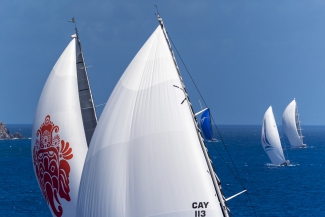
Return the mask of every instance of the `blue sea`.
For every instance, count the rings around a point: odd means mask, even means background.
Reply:
[[[304,143],[309,147],[292,149],[286,139],[281,137],[282,145],[286,147],[285,155],[291,161],[291,166],[273,166],[262,148],[260,140],[261,126],[234,126],[220,125],[219,130],[225,145],[221,142],[208,143],[208,149],[218,176],[221,181],[224,193],[226,198],[242,191],[244,187],[248,190],[248,194],[245,193],[227,201],[233,216],[256,216],[277,216],[325,216],[325,170],[325,126],[303,126]],[[0,140],[0,216],[51,216],[47,205],[41,193],[36,180],[33,169],[29,139],[21,140]],[[6,125],[11,132],[19,132],[26,137],[31,137],[32,125]]]

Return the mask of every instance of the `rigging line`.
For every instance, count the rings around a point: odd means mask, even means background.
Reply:
[[[218,127],[217,126],[214,120],[212,115],[211,114],[211,118],[213,122],[223,144],[234,167],[236,172],[237,172],[238,177],[241,184],[244,189],[247,190],[243,182],[235,165],[232,159],[226,146],[222,136],[221,135],[221,134]],[[252,202],[249,196],[248,191],[244,192],[246,193],[248,199],[251,206],[256,217],[257,217],[257,215],[253,205],[252,206]]]
[[[251,200],[247,191],[246,190],[246,195],[249,201],[255,215],[257,217],[257,214],[255,210]]]
[[[174,47],[184,66],[192,81],[195,87],[204,103],[206,107],[208,107],[206,102],[205,101],[196,84],[193,78],[189,72],[189,71],[183,60],[178,51],[170,36],[168,32],[167,33],[167,34]],[[211,118],[213,121],[214,125],[215,125],[221,140],[223,144],[224,145],[228,155],[231,160],[232,164],[233,164],[239,178],[241,185],[246,189],[244,186],[242,181],[239,175],[238,170],[237,170],[235,165],[231,157],[227,148],[226,147],[225,143],[217,126],[211,114]]]
[[[232,159],[228,150],[225,143],[223,138],[219,130],[219,129],[216,124],[212,115],[211,114],[211,118],[220,137],[220,141],[221,140],[223,145],[224,145],[226,151],[233,165],[239,179],[240,183],[244,189],[246,189],[244,184],[235,165],[233,160]]]
[[[166,32],[176,51],[181,60],[181,61],[183,64],[193,83],[195,86],[195,87],[204,103],[206,107],[208,107],[206,102],[205,101],[198,88],[195,82],[194,81],[194,80],[189,72],[189,71],[183,60],[178,51],[176,47],[171,38],[171,37],[167,31]]]
[[[167,34],[179,57],[182,63],[191,79],[195,87],[204,103],[206,107],[208,107],[207,104],[204,99],[195,82],[183,60],[178,51],[174,43],[173,42],[171,37],[167,31],[166,32]],[[241,178],[237,169],[231,157],[223,139],[219,130],[214,120],[212,115],[211,114],[211,118],[216,128],[221,140],[232,163],[239,179],[239,181],[243,188],[246,189]],[[248,198],[255,215],[256,217],[257,215],[251,201],[249,196],[248,195],[248,191],[246,191],[246,194]],[[215,148],[217,150],[215,146],[213,145]],[[227,163],[225,164],[229,166]],[[234,174],[236,178],[237,178],[235,174]]]
[[[238,177],[230,166],[222,155],[219,151],[217,147],[215,145],[213,141],[212,144],[212,145],[219,155],[230,170],[237,180],[237,181],[241,182],[240,181]],[[246,189],[243,185],[241,186],[245,189]]]

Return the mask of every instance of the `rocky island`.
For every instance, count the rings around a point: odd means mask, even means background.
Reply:
[[[16,132],[12,135],[3,122],[0,122],[0,139],[24,139],[25,137],[20,134],[21,133]]]

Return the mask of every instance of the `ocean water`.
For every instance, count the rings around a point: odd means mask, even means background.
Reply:
[[[285,155],[290,161],[292,165],[288,166],[272,166],[270,161],[263,149],[260,141],[261,133],[261,126],[220,126],[219,129],[223,138],[244,185],[247,189],[251,204],[248,199],[247,195],[243,194],[228,201],[228,205],[231,211],[234,216],[254,216],[254,210],[257,216],[325,216],[325,154],[324,150],[325,144],[325,126],[303,126],[304,143],[309,147],[305,148],[291,148],[285,136],[281,138],[282,146],[286,147]],[[231,162],[230,158],[226,158],[227,154],[222,144],[215,143],[216,149],[209,144],[209,152],[213,159],[216,171],[222,183],[224,193],[226,198],[242,190],[240,182],[236,179],[234,175],[224,162]]]
[[[249,194],[242,194],[228,201],[229,208],[234,216],[255,216],[254,212],[259,216],[325,216],[325,182],[324,178],[325,170],[325,126],[303,126],[304,141],[309,147],[301,149],[291,149],[286,138],[282,138],[282,143],[286,148],[285,153],[291,162],[290,166],[285,167],[273,166],[262,148],[260,140],[261,126],[231,126],[221,125],[219,130],[226,145],[224,147],[222,142],[208,143],[208,149],[218,176],[222,183],[223,191],[226,198],[231,196],[243,190],[244,185],[247,189]],[[33,169],[29,139],[22,140],[0,140],[0,216],[51,216],[47,205],[41,193],[36,180]],[[12,133],[17,131],[27,137],[31,137],[31,125],[7,125]],[[227,153],[227,149],[230,154],[231,160]],[[236,170],[233,166],[232,162],[236,165]],[[240,179],[236,177],[238,172]]]
[[[22,139],[20,140],[0,140],[0,212],[0,216],[51,216],[50,212],[39,188],[34,173],[31,156],[31,139]],[[14,132],[20,132],[24,137],[31,138],[32,125],[7,125],[7,127],[13,135]]]

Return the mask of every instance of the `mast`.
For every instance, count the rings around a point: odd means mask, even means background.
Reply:
[[[193,110],[192,105],[190,102],[190,100],[184,85],[178,65],[167,34],[166,30],[164,26],[163,21],[159,14],[158,9],[157,11],[157,18],[159,23],[161,27],[167,43],[176,69],[177,70],[180,81],[185,97],[185,101],[186,101],[192,116],[193,122],[196,128],[198,138],[209,170],[209,175],[210,173],[215,188],[217,197],[218,197],[222,212],[225,217],[229,217],[230,215],[230,211],[226,204],[226,200],[222,193],[221,187],[221,183],[217,175],[214,171],[213,165],[210,163],[212,162],[207,152],[207,149],[203,140],[195,114]],[[155,4],[156,8],[157,10],[157,6]]]
[[[83,122],[84,129],[87,142],[88,147],[89,146],[93,133],[97,125],[98,120],[97,117],[92,94],[89,81],[86,64],[85,65],[84,57],[80,40],[78,32],[76,25],[75,26],[76,37],[79,49],[79,51],[77,47],[77,54],[76,65],[77,69],[78,87],[78,91],[81,110]],[[73,21],[74,23],[74,18]]]

